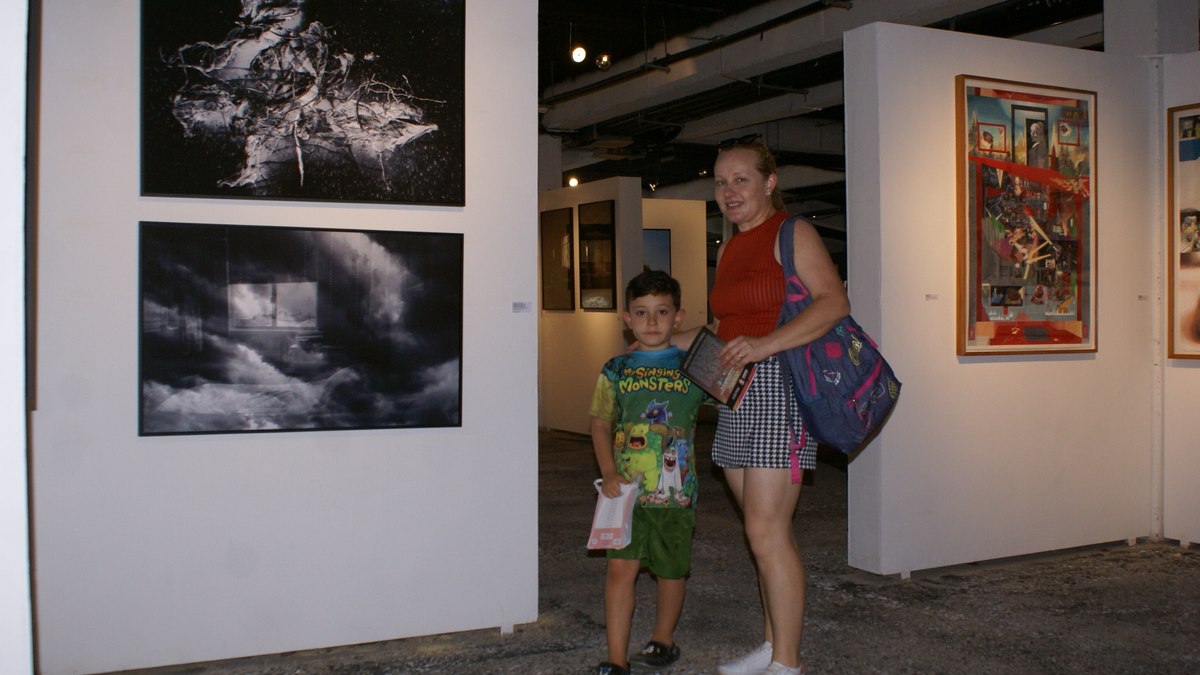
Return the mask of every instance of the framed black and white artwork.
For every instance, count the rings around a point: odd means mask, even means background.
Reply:
[[[145,222],[140,223],[139,400],[139,435],[461,426],[463,236],[459,234]]]
[[[541,212],[539,221],[542,285],[542,307],[546,310],[575,310],[573,209],[569,207]]]
[[[580,300],[580,307],[585,310],[617,310],[615,200],[608,200],[578,205]]]
[[[369,3],[337,0],[144,0],[141,4],[141,194],[148,196],[224,197],[459,206],[464,204],[464,113],[465,17],[463,0],[377,0]]]

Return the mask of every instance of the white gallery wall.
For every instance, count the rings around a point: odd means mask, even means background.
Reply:
[[[1196,490],[1195,478],[1200,475],[1200,431],[1196,425],[1197,405],[1200,400],[1200,359],[1168,359],[1164,358],[1162,401],[1163,456],[1162,527],[1164,537],[1194,544],[1200,541],[1200,491]],[[1200,52],[1183,55],[1165,57],[1161,63],[1163,95],[1160,138],[1154,140],[1160,147],[1167,141],[1166,110],[1173,106],[1200,104]],[[1165,233],[1156,240],[1166,258],[1165,232],[1176,216],[1166,212],[1164,206],[1159,231]],[[1164,271],[1162,292],[1166,292],[1166,275]],[[1163,331],[1169,330],[1164,321]],[[1159,352],[1165,355],[1165,348]]]
[[[536,1],[466,2],[466,207],[441,207],[139,197],[139,4],[136,0],[44,1],[38,178],[37,395],[32,431],[36,596],[40,667],[47,674],[107,671],[492,627],[506,631],[537,618],[536,275],[530,259],[536,250]],[[464,233],[463,375],[462,428],[138,437],[138,221],[153,221]]]
[[[0,137],[0,253],[0,346],[0,428],[4,431],[0,443],[0,672],[18,674],[32,671],[32,624],[29,568],[25,394],[25,155],[27,8],[26,3],[6,3],[0,6],[0,89],[8,93],[0,103],[0,126],[7,131]]]
[[[700,200],[666,199],[641,199],[643,229],[666,229],[671,231],[671,274],[680,283],[682,291],[681,306],[686,313],[679,330],[687,330],[707,324],[707,306],[708,302],[706,208],[706,202]]]
[[[625,285],[636,273],[642,257],[642,221],[640,181],[636,178],[618,177],[595,182],[583,183],[576,187],[543,191],[537,195],[539,212],[571,207],[574,237],[575,285],[574,310],[543,310],[539,286],[536,310],[539,317],[538,374],[539,411],[538,422],[540,426],[586,434],[590,432],[589,408],[596,378],[607,359],[626,349],[620,310],[624,308],[623,293]],[[579,265],[578,204],[614,200],[617,301],[617,310],[583,310],[579,304]],[[540,277],[540,259],[535,266]]]
[[[871,24],[845,34],[848,194],[849,289],[855,317],[876,337],[905,386],[894,414],[881,435],[850,464],[849,563],[858,568],[887,574],[1146,536],[1152,533],[1153,368],[1161,352],[1153,337],[1161,286],[1156,259],[1162,232],[1158,140],[1154,130],[1159,82],[1150,60],[887,24]],[[955,348],[956,251],[955,76],[961,74],[1096,91],[1094,206],[1096,213],[1097,352],[1092,354],[958,357]]]
[[[707,323],[707,278],[705,202],[700,200],[642,199],[639,178],[620,177],[539,193],[540,211],[568,208],[576,209],[581,204],[611,199],[616,201],[618,304],[618,311],[581,309],[577,297],[575,310],[542,310],[539,296],[539,424],[544,427],[590,435],[590,406],[596,380],[604,363],[627,348],[626,331],[621,315],[624,305],[624,289],[630,279],[642,270],[642,230],[655,228],[671,230],[671,274],[682,284],[682,306],[686,313],[681,329],[687,330]],[[579,276],[579,241],[576,235],[576,290]],[[578,215],[575,209],[573,219],[578,233]]]

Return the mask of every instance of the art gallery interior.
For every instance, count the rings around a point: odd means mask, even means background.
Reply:
[[[673,273],[682,280],[690,326],[703,321],[714,243],[728,235],[702,174],[718,140],[758,132],[779,150],[791,207],[815,218],[844,269],[855,317],[879,343],[906,387],[887,427],[849,463],[848,565],[884,576],[1109,542],[1164,539],[1185,546],[1200,540],[1200,456],[1193,423],[1200,359],[1168,358],[1167,110],[1199,101],[1196,0],[1111,0],[1075,19],[997,35],[954,31],[951,20],[999,5],[1022,17],[1023,3],[947,0],[827,2],[783,20],[796,2],[729,3],[745,12],[694,23],[665,42],[637,34],[604,69],[547,73],[539,55],[538,2],[466,3],[464,206],[141,196],[138,1],[44,1],[0,8],[7,129],[3,154],[2,374],[6,443],[0,466],[0,671],[66,674],[168,665],[488,628],[504,631],[538,620],[538,429],[584,432],[587,399],[602,361],[624,347],[618,305],[585,307],[575,284],[568,308],[544,309],[539,226],[544,213],[612,202],[614,288],[620,288],[643,265],[643,230],[669,230]],[[157,222],[461,234],[463,250],[461,426],[139,436],[139,224]],[[957,195],[955,78],[963,74],[1095,93],[1095,351],[962,356],[956,348]],[[830,66],[837,72],[804,83],[791,65]],[[479,550],[487,550],[488,574],[478,574]]]

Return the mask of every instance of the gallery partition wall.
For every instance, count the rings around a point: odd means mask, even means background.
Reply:
[[[42,14],[38,160],[37,405],[31,420],[39,666],[47,674],[109,671],[485,628],[506,631],[537,618],[536,277],[532,266],[498,268],[497,261],[528,260],[536,249],[536,106],[512,93],[535,90],[536,2],[269,3],[201,3],[163,13],[159,3],[45,1]],[[253,54],[262,68],[249,80],[237,68]]]
[[[1200,387],[1192,364],[1167,358],[1162,332],[1165,146],[1157,59],[1077,50],[875,23],[846,33],[847,123],[850,293],[856,316],[879,341],[906,385],[895,413],[878,440],[850,464],[849,562],[872,572],[905,574],[918,569],[1152,536],[1194,540],[1200,509],[1181,481],[1196,474],[1196,446],[1181,393]],[[991,268],[1008,288],[995,306],[978,294],[967,307],[973,322],[998,321],[997,328],[1028,327],[1024,345],[964,350],[958,300],[964,291],[956,266],[964,254],[971,265],[1009,254],[1006,270]],[[1028,99],[997,128],[985,113],[960,119],[956,96],[963,75],[988,84],[989,95]],[[957,191],[980,189],[964,180],[960,151],[985,131],[1004,147],[970,161],[998,170],[982,194],[989,203],[979,212],[959,212],[969,200]],[[1079,289],[1094,294],[1088,315],[1072,313],[1070,326],[1035,321],[1039,284],[1062,304]],[[1045,114],[1051,144],[1045,169],[1030,165],[1024,117]],[[1195,91],[1194,56],[1165,62],[1173,102]],[[961,240],[960,222],[977,215],[991,233],[972,248]],[[1066,349],[1049,350],[1051,335],[1037,326],[1077,329],[1076,341]],[[1076,283],[1087,250],[1078,244],[1081,233],[1095,238],[1087,289]],[[1078,134],[1086,131],[1092,157],[1085,166],[1061,161],[1079,155]],[[1168,517],[1161,530],[1155,525],[1159,489],[1165,484]],[[1049,178],[1060,201],[1038,200],[1039,175]],[[1004,200],[1016,198],[1023,222],[1005,220]],[[1166,456],[1165,483],[1154,468]],[[1072,275],[1072,291],[1061,285],[1064,272]],[[1053,259],[1063,264],[1050,268],[1036,262]]]

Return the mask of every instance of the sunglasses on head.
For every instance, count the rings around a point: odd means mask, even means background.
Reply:
[[[751,145],[761,141],[762,137],[761,134],[751,134],[740,137],[728,139],[718,142],[717,149],[721,150],[736,146]]]

